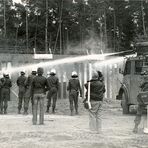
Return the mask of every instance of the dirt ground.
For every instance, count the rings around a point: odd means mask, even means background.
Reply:
[[[32,125],[32,117],[31,112],[28,116],[22,115],[17,115],[17,105],[9,101],[9,106],[8,115],[0,115],[0,148],[148,148],[148,135],[144,134],[142,131],[143,126],[143,122],[141,123],[139,131],[137,134],[131,133],[134,125],[134,121],[135,115],[122,115],[122,111],[120,106],[120,102],[112,101],[113,102],[107,101],[104,102],[103,113],[103,130],[102,134],[95,134],[90,132],[88,128],[88,115],[87,111],[83,108],[82,104],[82,100],[80,100],[79,115],[75,116],[69,116],[69,103],[67,99],[62,100],[58,100],[56,114],[45,114],[45,125]]]

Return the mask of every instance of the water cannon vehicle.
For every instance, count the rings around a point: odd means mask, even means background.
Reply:
[[[119,89],[118,94],[116,97],[117,100],[121,100],[121,102],[122,110],[123,114],[128,114],[130,111],[130,107],[136,109],[137,107],[138,102],[137,101],[137,96],[141,90],[140,86],[143,82],[145,77],[148,77],[148,42],[139,42],[135,44],[134,49],[136,53],[136,56],[126,57],[126,59],[125,63],[123,67],[123,70],[119,69],[119,73],[123,75],[123,79],[121,83],[121,87]]]

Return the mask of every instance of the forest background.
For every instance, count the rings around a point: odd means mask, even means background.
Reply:
[[[22,3],[16,3],[11,0],[0,0],[0,52],[25,53],[31,53],[35,52],[40,53],[67,54],[88,54],[105,52],[115,52],[127,50],[132,49],[134,43],[140,40],[146,40],[148,32],[148,0],[79,0],[22,0]]]

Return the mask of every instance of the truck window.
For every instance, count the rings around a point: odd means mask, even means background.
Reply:
[[[141,74],[143,65],[143,61],[139,60],[138,60],[136,61],[135,62],[135,74]]]
[[[124,75],[130,74],[131,70],[131,62],[129,61],[127,61],[125,65]]]

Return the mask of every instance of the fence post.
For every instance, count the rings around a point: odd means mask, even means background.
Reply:
[[[107,74],[107,98],[110,99],[110,68],[107,64],[106,68]]]

